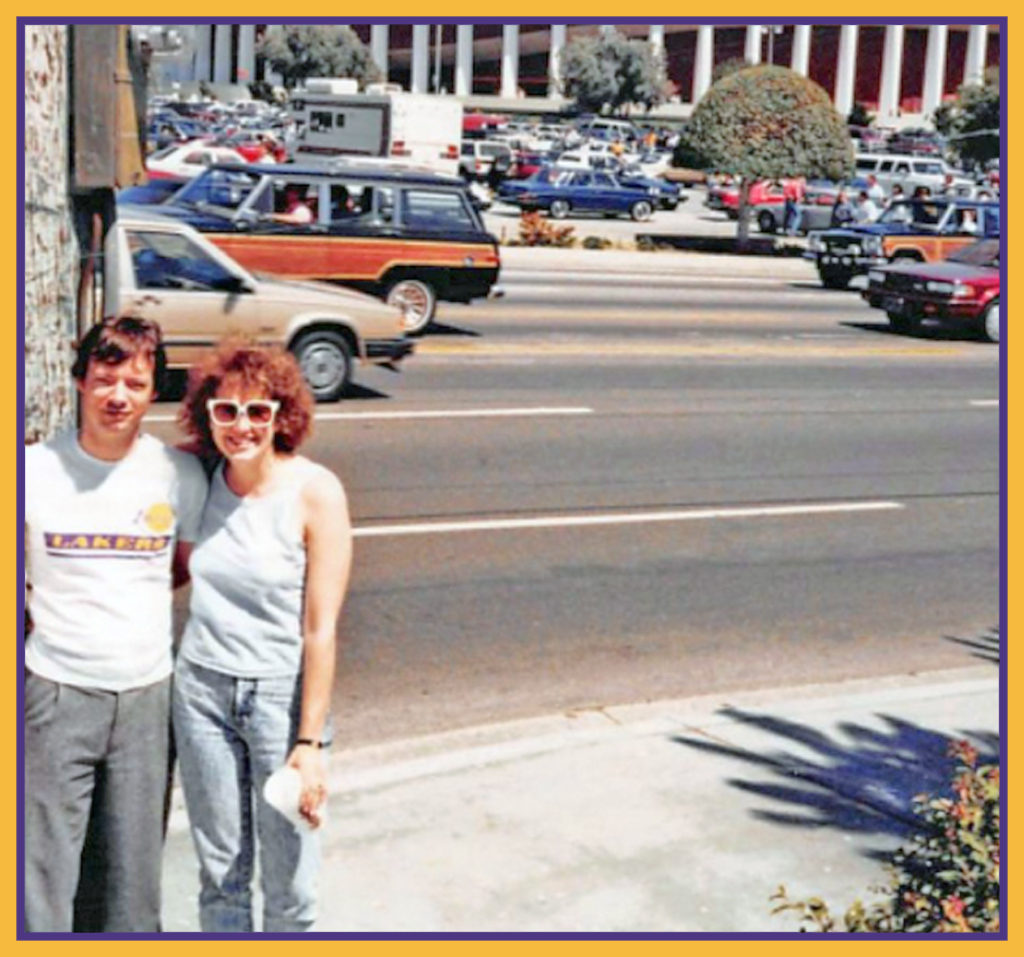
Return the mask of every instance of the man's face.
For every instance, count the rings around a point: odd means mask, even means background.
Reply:
[[[111,364],[90,360],[85,377],[77,383],[81,398],[82,432],[97,442],[119,442],[133,438],[140,428],[142,418],[149,409],[155,394],[153,361],[141,353],[119,364]]]

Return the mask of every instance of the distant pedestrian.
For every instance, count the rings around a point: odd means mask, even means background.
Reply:
[[[840,227],[850,224],[854,219],[854,211],[845,189],[840,189],[832,208],[831,219],[830,223],[831,227]]]
[[[789,235],[797,235],[800,230],[802,219],[801,205],[805,197],[805,180],[801,177],[787,179],[783,186],[784,203],[783,224],[784,231]]]
[[[867,175],[867,186],[866,191],[870,199],[880,208],[885,203],[886,197],[885,191],[877,179],[876,175],[872,173]]]
[[[878,208],[872,200],[866,190],[862,190],[858,195],[857,201],[854,207],[854,221],[859,224],[874,222],[877,218],[879,212]]]

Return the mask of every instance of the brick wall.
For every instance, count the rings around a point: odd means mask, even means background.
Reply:
[[[74,419],[74,388],[70,377],[71,343],[76,333],[76,292],[80,258],[73,225],[68,182],[68,29],[62,25],[26,26],[25,45],[25,235],[24,367],[25,381],[25,441],[43,439]]]

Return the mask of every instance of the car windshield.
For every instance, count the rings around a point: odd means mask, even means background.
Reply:
[[[948,257],[949,261],[975,266],[986,266],[998,268],[1000,260],[1000,244],[998,239],[985,239],[962,248],[958,250]]]
[[[878,223],[887,224],[911,224],[927,231],[934,231],[942,219],[947,207],[945,204],[929,200],[897,201],[887,208],[878,219]]]
[[[244,171],[238,171],[213,168],[198,177],[185,187],[175,198],[176,204],[211,207],[216,207],[229,213],[236,211],[246,200],[255,188],[259,185],[260,179],[258,175]]]

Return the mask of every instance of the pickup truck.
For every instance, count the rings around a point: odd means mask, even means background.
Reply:
[[[103,271],[103,314],[108,315],[131,313],[160,323],[171,369],[187,369],[224,336],[235,332],[292,351],[316,400],[333,401],[341,398],[350,383],[353,364],[396,364],[412,351],[412,342],[404,336],[401,310],[366,294],[323,283],[286,281],[249,272],[197,231],[178,220],[168,219],[143,207],[119,206],[118,215],[105,240]]]
[[[941,261],[955,251],[983,237],[998,237],[1000,233],[1000,209],[998,203],[949,197],[929,198],[895,202],[887,208],[875,222],[810,232],[805,257],[815,261],[822,284],[827,288],[846,289],[854,276],[867,273],[870,269],[892,263]]]

